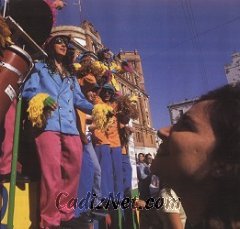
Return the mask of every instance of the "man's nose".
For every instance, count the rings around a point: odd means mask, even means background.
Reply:
[[[168,127],[164,127],[159,129],[157,133],[158,137],[162,139],[164,138],[168,138],[170,134],[171,128],[173,127],[169,126]]]

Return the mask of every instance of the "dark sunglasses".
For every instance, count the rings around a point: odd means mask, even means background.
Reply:
[[[66,38],[59,37],[55,39],[54,44],[65,44],[67,46],[69,42],[68,41]]]
[[[94,87],[94,89],[93,87],[91,91],[95,92],[99,91],[100,88],[98,87]]]
[[[106,93],[108,92],[108,94],[113,95],[114,95],[114,92],[110,89],[105,89],[103,88],[101,92],[105,94]]]

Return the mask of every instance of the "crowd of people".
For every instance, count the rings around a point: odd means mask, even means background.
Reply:
[[[37,61],[33,70],[23,86],[22,96],[27,105],[25,112],[27,117],[23,124],[30,123],[31,128],[41,170],[40,187],[40,228],[59,228],[64,227],[79,228],[79,223],[92,223],[93,212],[97,209],[90,206],[103,207],[110,195],[115,199],[122,199],[131,194],[131,168],[127,150],[129,136],[134,131],[129,124],[130,119],[138,118],[134,98],[127,95],[121,95],[118,84],[115,78],[116,73],[120,74],[126,72],[126,63],[117,63],[109,49],[103,49],[97,55],[92,52],[84,52],[79,57],[69,45],[70,37],[64,35],[50,36],[44,47],[49,57]],[[240,220],[240,200],[239,196],[240,176],[240,84],[228,85],[202,96],[188,112],[184,114],[175,125],[160,129],[158,135],[163,141],[154,160],[151,154],[139,154],[137,167],[139,198],[143,202],[152,197],[163,197],[163,204],[161,208],[150,211],[140,210],[140,228],[239,228]],[[13,137],[15,102],[13,102],[6,116],[1,133],[1,154],[0,168],[2,181],[9,178]],[[74,206],[68,207],[67,202],[72,198],[84,199],[89,193],[93,198],[93,202],[83,208]],[[56,198],[62,193],[61,205],[56,206]],[[118,228],[118,224],[112,217],[111,228]],[[113,215],[114,211],[110,208],[104,210]],[[168,206],[173,203],[175,208]]]

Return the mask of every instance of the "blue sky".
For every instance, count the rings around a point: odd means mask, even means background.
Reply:
[[[87,19],[93,24],[100,34],[104,44],[117,54],[120,49],[127,51],[137,49],[142,58],[142,62],[145,79],[146,90],[150,97],[150,103],[153,121],[153,127],[157,129],[170,123],[169,113],[167,107],[170,103],[177,102],[196,97],[209,90],[227,83],[224,71],[224,64],[231,63],[231,56],[234,51],[240,51],[240,0],[121,0],[117,1],[111,0],[81,0],[81,14],[79,13],[78,0],[67,0],[67,7],[58,13],[57,24],[65,25],[70,24],[75,25],[79,25],[81,20]]]

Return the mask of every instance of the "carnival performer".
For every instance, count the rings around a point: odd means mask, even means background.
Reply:
[[[120,62],[119,59],[117,62],[114,58],[114,56],[112,52],[108,48],[104,48],[98,52],[98,59],[100,60],[93,62],[93,66],[98,72],[97,77],[97,81],[100,86],[101,86],[107,83],[107,84],[111,84],[114,88],[116,94],[120,94],[120,88],[119,84],[116,79],[116,74],[120,74],[120,75],[126,72],[131,72],[132,70],[129,64],[125,61]]]
[[[93,121],[94,125],[91,126],[91,130],[93,134],[92,137],[94,148],[98,158],[100,164],[101,170],[101,187],[102,197],[108,198],[109,194],[109,193],[113,193],[113,181],[112,176],[113,172],[112,169],[112,165],[113,164],[109,163],[110,157],[110,144],[107,138],[106,133],[106,126],[109,122],[109,119],[106,118],[108,112],[111,113],[112,109],[111,107],[105,105],[105,104],[101,99],[99,96],[95,101],[95,103],[98,103],[94,106],[93,115]],[[110,177],[112,179],[109,179],[109,175]]]
[[[92,142],[92,129],[94,124],[92,122],[92,117],[79,110],[77,110],[79,118],[81,123],[80,128],[84,135],[83,156],[82,168],[81,173],[79,186],[78,191],[78,197],[79,201],[89,196],[89,203],[85,206],[79,206],[76,210],[76,216],[80,215],[79,220],[87,223],[92,222],[92,218],[91,211],[100,202],[101,198],[101,168],[95,151]],[[76,68],[76,73],[82,92],[91,103],[94,103],[97,95],[97,92],[100,88],[96,81],[95,77],[91,71],[91,62],[96,60],[97,58],[93,52],[87,51],[82,56],[80,60],[80,68]],[[92,207],[90,204],[91,198],[95,200]]]
[[[132,171],[129,154],[129,142],[131,134],[134,132],[134,127],[131,126],[130,121],[138,118],[138,111],[136,107],[137,100],[137,96],[133,95],[134,96],[124,95],[116,98],[117,107],[116,111],[116,115],[119,123],[119,126],[118,131],[121,145],[122,153],[122,161],[123,175],[123,179],[124,195],[130,198],[131,198],[131,187]]]
[[[37,62],[33,71],[29,79],[25,83],[22,96],[29,101],[28,116],[33,126],[39,129],[38,133],[35,137],[36,144],[42,172],[41,179],[40,210],[40,228],[55,228],[61,225],[66,226],[75,226],[77,222],[74,218],[74,209],[67,206],[66,202],[72,198],[76,198],[79,180],[82,157],[82,145],[76,123],[76,114],[74,109],[77,108],[89,114],[91,114],[93,108],[92,104],[88,102],[82,93],[76,78],[72,74],[67,53],[68,50],[69,36],[57,35],[49,38],[45,46],[48,57],[46,60]]]
[[[129,143],[131,135],[134,131],[134,129],[131,125],[131,119],[133,120],[138,118],[137,108],[136,110],[137,97],[136,96],[132,96],[124,95],[125,96],[120,96],[116,99],[117,105],[117,115],[119,123],[119,135],[121,144],[122,154],[122,158],[123,180],[123,185],[124,197],[130,198],[131,200],[132,196],[132,168],[129,155]],[[133,221],[134,217],[133,215],[134,213],[131,208],[128,208],[124,210],[124,216],[122,222],[122,227],[125,228],[133,228],[134,223]]]
[[[114,99],[115,89],[111,84],[104,84],[99,95],[105,104],[112,108],[112,116],[104,133],[106,139],[107,145],[104,145],[106,149],[102,151],[97,145],[96,150],[101,166],[102,172],[102,183],[104,184],[108,183],[109,187],[109,192],[114,190],[115,195],[120,195],[120,197],[123,197],[123,184],[122,159],[121,146],[119,134],[118,130],[119,124],[116,115],[114,115],[114,110],[116,107],[116,103]],[[104,194],[108,195],[110,194],[105,192]]]
[[[120,136],[122,151],[122,159],[123,179],[124,197],[130,198],[131,200],[132,196],[131,192],[132,190],[132,169],[128,149],[128,143],[131,133],[134,131],[133,128],[127,125],[120,129]],[[124,210],[124,216],[122,226],[125,229],[129,228],[133,228],[133,213],[132,208],[128,208]]]

